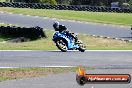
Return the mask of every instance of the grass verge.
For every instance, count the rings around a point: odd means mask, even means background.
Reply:
[[[71,72],[76,70],[76,68],[72,68],[68,67],[70,68],[6,68],[8,69],[4,68],[6,69],[1,68],[0,71],[0,81],[10,80],[14,79],[27,78],[35,77],[44,76],[51,74],[55,74],[62,73]]]
[[[52,38],[54,31],[50,30],[45,30],[48,37],[49,38],[39,39],[38,39],[34,41],[25,42],[21,43],[16,43],[4,42],[2,41],[6,41],[8,38],[12,38],[10,37],[0,36],[0,50],[57,50],[57,48],[53,41],[52,42]],[[88,50],[132,50],[132,42],[128,42],[117,40],[112,39],[108,39],[102,38],[94,37],[87,35],[80,34],[79,33],[78,38],[81,40],[85,43]],[[1,27],[3,25],[6,26],[9,24],[0,24]]]
[[[76,72],[78,68],[79,67],[70,67],[58,68],[60,67],[56,68],[55,67],[51,68],[53,67],[48,68],[44,68],[40,67],[42,68],[36,67],[32,67],[34,68],[1,68],[0,71],[0,82],[3,81],[15,79],[26,78],[37,77],[49,75],[63,73],[72,72]],[[90,68],[84,67],[88,70],[93,70],[93,68]]]
[[[2,40],[6,40],[6,38],[4,38],[0,37],[1,42],[0,45],[0,50],[57,50],[57,48],[52,40],[53,33],[54,32],[50,30],[46,30],[46,34],[48,35],[48,38],[44,39],[40,39],[33,41],[26,42],[20,43],[12,43],[6,42],[8,43],[2,43]],[[128,42],[117,40],[110,39],[98,38],[86,35],[79,34],[78,37],[80,39],[86,44],[87,49],[92,50],[132,50],[132,42]]]
[[[94,22],[105,23],[112,24],[125,25],[129,26],[132,25],[132,14],[130,13],[115,13],[109,12],[111,13],[107,12],[95,12],[81,11],[77,11],[61,10],[54,10],[40,9],[36,9],[20,8],[8,8],[0,7],[0,11],[6,12],[10,12],[18,14],[22,14],[36,16],[46,17],[55,18],[64,19],[75,20],[79,21]]]
[[[0,2],[6,2],[6,0],[0,0]]]

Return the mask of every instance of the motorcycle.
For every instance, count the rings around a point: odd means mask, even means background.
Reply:
[[[57,32],[55,32],[53,36],[53,39],[52,39],[60,51],[61,50],[63,52],[67,52],[67,50],[78,50],[82,52],[84,52],[86,49],[86,47],[80,39],[79,41],[78,39],[77,44],[74,39],[69,36],[66,35],[66,32],[61,32],[63,33]],[[76,37],[78,36],[74,34],[75,38]]]

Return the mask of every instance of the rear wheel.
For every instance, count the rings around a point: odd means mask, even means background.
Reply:
[[[56,45],[58,48],[59,49],[63,52],[66,52],[68,50],[66,41],[63,39],[58,39],[54,42],[56,42]]]

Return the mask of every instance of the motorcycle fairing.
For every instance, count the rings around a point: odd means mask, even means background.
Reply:
[[[63,33],[55,32],[53,37],[53,41],[54,41],[58,38],[62,38],[66,40],[68,44],[68,48],[69,50],[74,49],[76,49],[80,47],[76,44],[74,42],[71,37],[66,35],[66,33]]]

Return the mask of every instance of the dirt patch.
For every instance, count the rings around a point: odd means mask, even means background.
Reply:
[[[64,73],[73,71],[77,68],[17,68],[15,69],[0,69],[0,81],[11,80],[12,79],[27,78],[35,77],[44,76],[51,74],[53,74]]]

